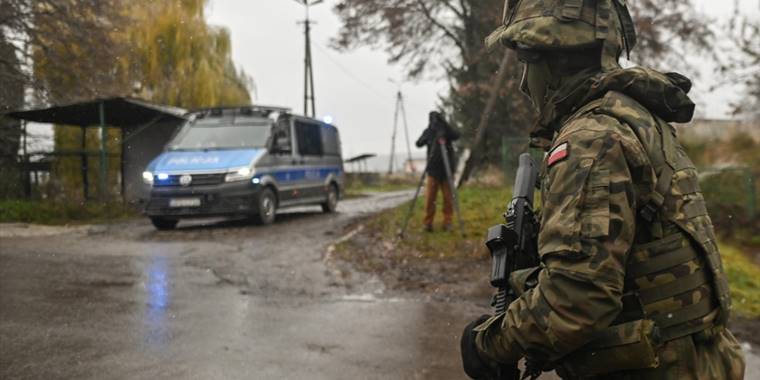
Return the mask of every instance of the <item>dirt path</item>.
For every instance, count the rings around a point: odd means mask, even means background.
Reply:
[[[459,379],[463,377],[456,358],[459,329],[466,317],[446,303],[421,302],[413,297],[386,297],[380,282],[369,279],[361,286],[348,289],[323,260],[328,245],[340,235],[352,220],[398,204],[410,196],[406,191],[342,202],[339,214],[325,215],[314,209],[290,210],[275,226],[257,227],[240,222],[215,220],[182,224],[178,231],[156,232],[143,220],[107,226],[67,228],[44,228],[2,225],[0,241],[0,378],[70,378],[323,379],[422,378]]]

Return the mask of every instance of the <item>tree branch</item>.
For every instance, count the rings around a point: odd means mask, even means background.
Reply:
[[[416,4],[417,3],[422,13],[429,22],[439,29],[461,50],[462,56],[466,58],[468,50],[460,39],[448,28],[433,16],[431,10],[425,5],[423,0],[416,0]]]

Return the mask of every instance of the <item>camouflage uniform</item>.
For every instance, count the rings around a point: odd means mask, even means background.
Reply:
[[[622,69],[603,59],[600,69],[579,72],[564,81],[543,107],[534,137],[552,137],[543,169],[541,226],[538,243],[542,266],[536,271],[537,285],[521,294],[504,315],[496,315],[475,329],[478,351],[493,362],[514,363],[523,357],[546,370],[554,367],[563,378],[670,379],[743,379],[744,361],[739,344],[725,326],[730,306],[729,292],[713,230],[698,183],[696,170],[677,140],[674,128],[667,122],[685,122],[691,119],[695,107],[687,95],[691,82],[677,74],[662,74],[646,68]],[[491,39],[519,48],[521,38],[549,38],[554,32],[549,19],[570,10],[579,17],[591,18],[590,31],[600,37],[592,22],[599,12],[586,14],[587,8],[581,0],[581,10],[563,6],[580,4],[573,0],[520,1],[517,11]],[[631,40],[614,43],[610,35],[627,35],[624,26],[630,18],[608,18],[608,34],[602,34],[604,55],[617,46],[615,60]],[[521,12],[528,24],[517,30],[509,28]],[[608,9],[622,5],[618,0],[599,0]],[[571,35],[573,22],[564,21],[562,33]],[[554,7],[560,11],[546,13]]]

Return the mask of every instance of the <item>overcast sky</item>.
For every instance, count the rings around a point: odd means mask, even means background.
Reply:
[[[311,9],[312,19],[319,23],[313,27],[313,54],[315,78],[317,117],[330,115],[342,131],[345,157],[363,153],[389,154],[396,87],[390,80],[402,78],[402,67],[388,65],[386,53],[365,48],[349,53],[341,53],[329,48],[329,41],[339,30],[339,21],[331,9],[337,0],[329,0]],[[210,23],[227,27],[231,32],[234,62],[254,78],[257,88],[254,99],[255,103],[290,106],[298,113],[303,112],[303,28],[295,23],[304,17],[304,8],[293,0],[213,0],[207,12]],[[424,81],[417,83],[404,83],[403,89],[407,102],[406,106],[412,143],[425,127],[428,112],[435,107],[439,94],[445,93],[446,85],[444,81]],[[737,90],[731,87],[724,88],[716,93],[708,93],[708,80],[714,80],[714,75],[706,68],[706,79],[695,86],[695,97],[701,104],[700,113],[711,118],[727,118],[728,107],[724,99],[735,99]],[[697,0],[698,6],[708,14],[717,17],[730,14],[731,8],[726,1]],[[743,10],[757,14],[758,0],[742,0]],[[407,152],[401,128],[397,140],[397,151]]]
[[[317,115],[319,119],[329,115],[341,130],[345,157],[366,153],[389,154],[397,86],[390,81],[402,78],[403,68],[389,65],[385,52],[364,48],[348,53],[341,53],[329,48],[330,38],[336,35],[340,25],[331,8],[338,0],[327,0],[311,9],[312,19],[317,22],[312,31]],[[231,33],[234,62],[252,76],[256,84],[254,103],[287,106],[299,113],[303,112],[303,29],[296,22],[304,18],[304,8],[294,0],[212,0],[207,10],[207,16],[210,23],[228,28]],[[403,83],[412,145],[426,125],[427,113],[436,106],[439,94],[445,94],[447,87],[445,80]],[[729,102],[738,98],[739,92],[735,86],[724,86],[715,91],[709,91],[712,85],[720,81],[710,68],[702,65],[702,79],[696,81],[692,95],[699,105],[698,116],[713,118],[729,118]],[[733,1],[720,0],[695,0],[700,10],[720,21],[731,14]],[[739,0],[742,12],[760,18],[760,0]],[[406,143],[401,123],[397,140],[397,153],[406,154]],[[49,126],[36,126],[33,130],[44,135],[49,134]],[[424,151],[413,148],[416,156],[424,156]],[[700,60],[696,55],[689,59]]]
[[[317,117],[331,116],[341,131],[345,157],[366,153],[388,154],[390,150],[396,87],[391,81],[402,78],[402,68],[387,65],[387,55],[382,52],[361,49],[349,54],[343,54],[329,48],[329,39],[338,32],[338,18],[331,12],[335,1],[329,0],[311,9],[311,18],[317,22],[312,31]],[[288,106],[298,113],[303,113],[303,67],[304,51],[303,28],[295,22],[304,18],[304,8],[293,0],[214,0],[207,13],[210,23],[227,27],[231,31],[234,62],[254,78],[257,90],[253,97],[256,103]],[[434,108],[438,93],[445,89],[445,83],[422,82],[403,84],[411,140],[415,140],[426,125],[427,113]],[[397,151],[407,152],[401,123],[397,142]]]

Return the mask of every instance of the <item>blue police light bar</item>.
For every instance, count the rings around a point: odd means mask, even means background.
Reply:
[[[267,115],[273,112],[287,113],[291,113],[291,108],[285,107],[262,105],[252,105],[248,106],[226,107],[219,107],[203,108],[194,110],[190,113],[196,114],[198,118],[203,118],[207,116],[216,117],[220,117],[226,114],[234,114],[250,116],[254,114],[260,114]]]

